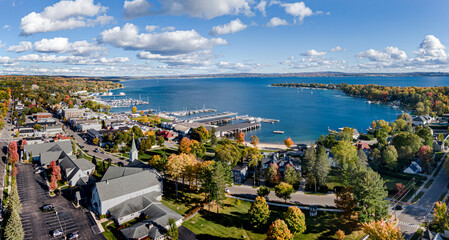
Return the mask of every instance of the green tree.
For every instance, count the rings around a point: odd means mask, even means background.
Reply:
[[[177,240],[179,235],[178,230],[175,219],[171,218],[170,217],[168,222],[169,228],[167,230],[166,235],[169,239],[176,240]]]
[[[99,144],[99,140],[100,142],[99,138],[95,137],[92,141],[95,146],[98,146]]]
[[[35,124],[33,127],[34,130],[36,130],[40,131],[42,129],[42,125],[38,124]]]
[[[256,135],[253,135],[252,137],[251,135],[250,142],[254,147],[258,147],[257,146],[259,143],[259,139]]]
[[[24,239],[24,233],[23,228],[19,214],[17,211],[12,211],[10,214],[5,227],[4,238],[7,240],[19,240]]]
[[[216,131],[215,127],[212,127],[210,131],[211,145],[214,146],[217,144],[218,140],[217,141]]]
[[[412,133],[406,132],[401,132],[397,134],[392,138],[392,145],[394,145],[396,149],[400,149],[402,147],[410,147],[413,153],[414,154],[418,152],[422,145],[422,139],[417,135]]]
[[[231,184],[232,182],[232,172],[230,167],[231,166],[224,162],[215,162],[213,166],[214,166],[214,170],[212,175],[212,179],[214,186],[215,190],[213,194],[212,195],[212,199],[217,201],[217,213],[222,200],[226,199],[225,192],[226,185]]]
[[[206,152],[206,149],[203,143],[201,142],[195,141],[197,140],[192,140],[191,149],[191,153],[195,155],[197,158],[202,159],[204,156]]]
[[[299,175],[295,168],[292,165],[288,164],[287,164],[284,171],[284,181],[287,183],[291,185],[296,185],[299,181]]]
[[[320,186],[326,185],[326,179],[330,171],[330,163],[324,147],[319,147],[317,152],[317,156],[314,169],[313,170],[314,176],[317,183]]]
[[[355,200],[354,195],[352,192],[352,187],[348,186],[344,190],[339,192],[336,194],[336,198],[334,201],[336,205],[337,208],[343,210],[343,214],[346,218],[349,221],[353,215],[358,205],[357,201]]]
[[[287,183],[283,182],[281,182],[281,183],[275,186],[275,193],[277,197],[284,199],[285,203],[287,200],[288,199],[290,199],[291,195],[292,194],[294,190],[293,191],[293,186]]]
[[[284,220],[292,234],[300,234],[304,232],[305,232],[306,228],[305,216],[303,212],[297,207],[288,207],[287,211],[284,214]]]
[[[270,212],[268,204],[266,202],[265,198],[258,196],[252,204],[251,207],[248,212],[249,216],[249,219],[251,226],[258,230],[262,230],[266,225],[270,216]]]
[[[19,213],[21,213],[22,206],[20,200],[18,193],[16,182],[14,179],[11,184],[11,189],[10,193],[7,198],[7,209],[9,213],[16,211]]]
[[[265,181],[266,181],[268,185],[274,185],[278,183],[280,174],[278,165],[275,163],[271,163],[268,168],[266,168],[264,173]]]
[[[257,192],[257,195],[261,197],[267,197],[269,195],[270,191],[267,187],[263,186],[259,187],[259,188]]]
[[[304,160],[303,166],[306,174],[311,173],[312,173],[314,168],[315,168],[316,162],[316,152],[314,147],[310,147],[312,148],[309,148],[305,151]]]
[[[392,170],[396,169],[397,165],[397,162],[398,154],[395,147],[392,145],[388,145],[390,146],[386,146],[383,151],[383,158],[387,168],[391,170]]]
[[[158,136],[156,141],[158,146],[164,146],[165,140],[163,136]]]
[[[442,202],[443,201],[439,201],[437,202],[436,202],[433,210],[433,214],[434,218],[433,219],[434,223],[438,226],[440,230],[439,232],[442,232],[449,227],[449,223],[448,210],[446,203]]]
[[[422,139],[424,140],[424,145],[433,146],[433,142],[434,140],[432,132],[430,128],[428,127],[423,127],[418,130],[416,134]]]
[[[254,147],[252,148],[248,147],[247,150],[246,159],[249,161],[248,166],[254,168],[254,176],[253,183],[254,187],[256,183],[256,176],[258,179],[260,172],[260,164],[263,157],[258,148]]]
[[[270,226],[267,233],[267,240],[292,240],[294,236],[290,231],[287,225],[283,220],[279,219],[275,221],[270,225]]]
[[[217,160],[225,162],[230,164],[233,166],[237,165],[240,160],[241,160],[242,156],[239,147],[234,144],[226,141],[221,143],[217,146],[215,151],[216,155],[215,155]]]
[[[356,165],[358,162],[357,152],[357,148],[350,143],[352,142],[344,141],[340,141],[336,146],[332,148],[332,152],[337,160],[340,166],[344,165],[345,164]]]

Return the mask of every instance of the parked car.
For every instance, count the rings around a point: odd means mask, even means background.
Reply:
[[[230,190],[227,188],[225,188],[225,192],[228,193],[230,193]]]
[[[84,149],[84,145],[80,145],[80,148]]]
[[[85,150],[86,153],[90,152],[88,151],[90,150]]]
[[[35,169],[33,170],[37,170],[36,171],[40,169],[42,169],[42,167],[41,166],[37,166],[33,168]]]
[[[403,207],[400,205],[396,205],[395,208],[395,210],[403,210]]]
[[[79,238],[79,234],[76,232],[74,233],[72,233],[68,235],[67,239],[69,240],[78,239]]]
[[[34,172],[35,174],[39,174],[43,172],[43,170],[41,169],[39,169]]]
[[[41,211],[45,212],[49,212],[54,211],[55,207],[51,204],[44,204],[44,205],[40,207]]]
[[[100,152],[103,154],[105,154],[105,151]]]
[[[64,234],[62,230],[58,229],[57,230],[53,230],[52,232],[52,236],[54,237],[63,236]]]

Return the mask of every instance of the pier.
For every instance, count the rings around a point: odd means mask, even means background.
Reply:
[[[183,116],[192,115],[201,113],[216,112],[218,111],[215,109],[201,109],[199,110],[187,110],[183,111],[167,112],[163,112],[166,114],[170,116],[178,116],[176,117]]]
[[[205,123],[212,124],[222,124],[227,123],[233,120],[234,119],[233,116],[235,116],[239,113],[231,112],[223,112],[225,113],[220,113],[203,116],[190,119],[190,121],[195,122]]]
[[[254,121],[258,122],[269,123],[274,124],[272,123],[280,122],[280,120],[274,119],[268,119],[257,117],[253,117],[246,115],[242,116],[236,116],[235,120],[241,120]]]
[[[245,122],[243,123],[242,123],[231,125],[222,126],[217,128],[216,130],[220,135],[221,136],[231,136],[239,132],[244,132],[256,129],[261,127],[261,123],[257,122]]]

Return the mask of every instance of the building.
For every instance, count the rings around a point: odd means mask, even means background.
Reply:
[[[71,118],[75,118],[82,117],[85,111],[84,109],[75,108],[71,108],[69,109],[63,109],[62,112],[62,116],[67,119]]]
[[[76,125],[77,132],[78,131],[79,131],[83,132],[88,130],[91,129],[99,131],[102,129],[102,125],[96,121],[97,122],[89,123],[80,123]]]
[[[79,158],[77,159],[72,156],[64,156],[63,158],[58,160],[58,164],[60,165],[61,169],[62,175],[69,185],[70,186],[79,186],[86,185],[91,175],[95,170],[95,165],[89,161],[83,158]]]
[[[48,125],[44,127],[44,132],[45,136],[55,136],[62,133],[62,126],[60,125]]]
[[[137,150],[134,138],[134,135],[133,137],[132,144],[129,154],[129,161],[132,162],[136,160],[138,160],[138,150]]]
[[[62,158],[66,155],[73,155],[72,145],[71,141],[62,141],[60,142],[53,142],[37,144],[25,145],[23,149],[23,153],[26,157],[28,159],[38,162],[43,166],[49,165],[52,161],[56,161]]]
[[[35,119],[38,120],[46,118],[50,118],[52,117],[51,113],[46,112],[42,112],[40,113],[36,113],[34,116]]]
[[[408,167],[402,172],[412,174],[416,174],[422,171],[422,169],[420,165],[415,161],[412,161],[409,167]]]
[[[236,166],[233,168],[232,169],[233,181],[236,183],[242,183],[245,179],[247,177],[248,171],[248,166],[244,165],[246,166]]]
[[[89,129],[88,131],[87,129],[86,135],[87,139],[91,141],[93,141],[93,139],[98,138],[99,140],[99,146],[103,146],[103,141],[102,143],[103,138],[103,134],[102,133],[98,131],[93,129]]]

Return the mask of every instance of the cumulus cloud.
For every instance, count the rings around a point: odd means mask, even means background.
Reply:
[[[153,25],[147,25],[145,28],[146,31],[151,32],[155,31],[158,27],[159,29],[159,26]]]
[[[163,31],[174,31],[176,28],[173,26],[168,26],[161,29]]]
[[[76,0],[72,1],[64,0],[45,8],[43,12],[38,13],[32,12],[21,19],[20,27],[23,35],[29,35],[42,32],[49,32],[61,30],[72,29],[80,27],[93,26],[99,24],[105,24],[112,21],[112,17],[104,15],[107,9],[99,3],[98,4],[94,4],[93,0]]]
[[[427,35],[423,41],[421,42],[420,47],[417,53],[417,58],[422,59],[446,59],[448,56],[445,51],[445,47],[440,41],[440,40],[433,35]]]
[[[372,49],[362,52],[356,55],[356,57],[369,59],[370,61],[377,62],[401,61],[403,61],[407,59],[407,54],[403,51],[397,48],[398,47],[393,47],[389,46],[391,47],[386,47],[383,51],[379,51]]]
[[[261,12],[263,16],[266,16],[266,8],[267,2],[265,0],[261,0],[259,3],[259,4],[256,5],[255,8],[256,9]]]
[[[251,11],[250,6],[251,0],[181,0],[159,0],[161,7],[161,14],[182,15],[187,15],[192,17],[196,17],[210,19],[220,16],[229,15],[245,14],[245,15],[249,16],[253,14]]]
[[[194,66],[202,66],[211,65],[213,61],[214,56],[211,50],[201,50],[203,51],[198,51],[191,53],[182,54],[169,56],[158,54],[154,54],[147,51],[143,51],[138,54],[138,58],[142,59],[151,60],[155,60],[166,64],[170,66],[181,66],[185,65]]]
[[[9,52],[13,52],[20,53],[32,50],[32,43],[27,41],[21,41],[18,45],[14,45],[9,47],[7,50]]]
[[[6,56],[0,56],[0,64],[8,64],[12,62],[12,59],[10,57]]]
[[[251,64],[235,62],[230,62],[222,61],[216,64],[218,68],[225,69],[236,71],[250,71],[254,69],[263,66],[260,64]]]
[[[28,54],[17,57],[17,61],[30,62],[46,62],[59,63],[63,63],[71,65],[111,65],[129,62],[131,60],[127,57],[105,58],[106,57],[92,58],[81,56],[63,55],[59,55],[36,54]]]
[[[150,14],[149,7],[150,9],[151,5],[148,1],[144,0],[132,0],[130,1],[125,1],[124,3],[123,10],[123,14],[124,18],[131,19],[140,17],[145,16]]]
[[[223,25],[214,26],[210,32],[208,33],[213,36],[226,34],[235,33],[243,30],[247,28],[247,25],[243,24],[239,19],[235,19],[228,23]]]
[[[121,27],[115,27],[111,29],[103,31],[100,35],[99,41],[103,43],[107,43],[113,46],[125,49],[126,50],[145,50],[155,54],[170,55],[176,55],[194,52],[194,51],[211,49],[216,45],[227,44],[226,40],[219,38],[214,38],[210,39],[203,37],[194,30],[186,31],[179,31],[156,33],[139,33],[138,28],[132,24],[128,23]]]
[[[340,46],[336,46],[336,47],[330,49],[331,52],[345,52],[348,50],[346,49],[345,49]]]
[[[306,6],[304,2],[297,2],[293,3],[284,3],[280,4],[280,6],[284,7],[286,13],[291,15],[294,16],[295,22],[298,21],[301,23],[302,23],[304,18],[313,15],[313,11],[308,7]]]
[[[310,49],[312,50],[309,50],[300,54],[303,56],[312,57],[318,57],[326,55],[326,52],[323,51],[323,52],[316,51],[315,49]]]
[[[81,56],[87,56],[91,55],[95,52],[103,52],[107,50],[104,47],[100,46],[95,43],[89,43],[85,40],[81,41],[78,41],[71,43],[68,38],[56,37],[58,38],[48,39],[44,38],[34,43],[34,50],[38,52],[49,53],[69,53],[70,55]]]
[[[7,24],[3,26],[3,29],[9,30],[8,31],[12,29],[13,28],[9,25]]]
[[[285,20],[278,17],[274,17],[272,18],[271,18],[269,22],[267,24],[268,27],[275,27],[284,25],[288,25],[288,22]]]

